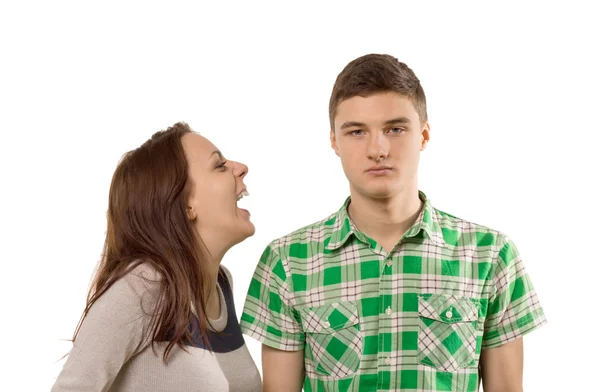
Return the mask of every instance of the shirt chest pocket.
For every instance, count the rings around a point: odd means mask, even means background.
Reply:
[[[440,370],[449,372],[475,365],[478,332],[477,328],[478,316],[478,305],[469,298],[440,294],[424,294],[419,297],[419,324],[418,359],[420,363],[434,367]]]
[[[353,302],[337,302],[321,306],[303,309],[301,313],[302,325],[305,331],[308,349],[307,353],[316,372],[331,379],[338,379],[346,377],[356,372],[359,366],[363,348],[363,341],[357,308]]]

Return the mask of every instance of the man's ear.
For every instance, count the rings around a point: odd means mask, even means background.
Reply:
[[[330,133],[330,137],[331,147],[339,158],[339,152],[334,130],[331,130]]]
[[[428,121],[426,121],[423,127],[421,137],[421,146],[420,151],[426,150],[425,149],[430,140],[430,125]]]

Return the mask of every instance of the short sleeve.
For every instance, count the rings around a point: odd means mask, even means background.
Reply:
[[[264,344],[277,349],[287,351],[297,351],[304,349],[305,336],[301,326],[299,314],[293,305],[293,296],[290,290],[291,284],[291,279],[286,272],[283,262],[276,250],[270,245],[264,251],[256,268],[249,287],[245,304],[240,323],[243,333],[258,340]]]
[[[527,273],[515,244],[505,236],[501,236],[495,268],[492,278],[492,288],[489,300],[483,336],[482,349],[487,349],[499,346],[521,337],[545,324],[546,319],[530,278]]]

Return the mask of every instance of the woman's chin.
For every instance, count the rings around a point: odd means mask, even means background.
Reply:
[[[244,221],[240,223],[234,230],[236,242],[235,243],[237,244],[242,242],[248,238],[254,235],[256,230],[254,224],[249,220]]]

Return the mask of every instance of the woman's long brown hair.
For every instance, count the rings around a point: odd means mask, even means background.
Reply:
[[[190,341],[194,331],[189,329],[190,323],[194,317],[198,317],[200,329],[205,345],[209,347],[206,335],[207,328],[205,291],[207,274],[205,264],[206,254],[192,222],[188,219],[187,210],[190,182],[188,178],[188,167],[181,140],[184,135],[193,131],[184,123],[178,123],[165,130],[156,133],[140,147],[125,154],[115,170],[110,187],[107,217],[107,229],[102,258],[96,272],[88,294],[86,306],[73,337],[75,341],[84,319],[95,302],[118,280],[142,263],[148,263],[159,273],[160,279],[155,307],[151,313],[150,332],[153,350],[156,342],[168,342],[162,360],[167,362],[169,353],[176,344],[182,348]],[[192,312],[192,308],[198,309],[197,316]]]

